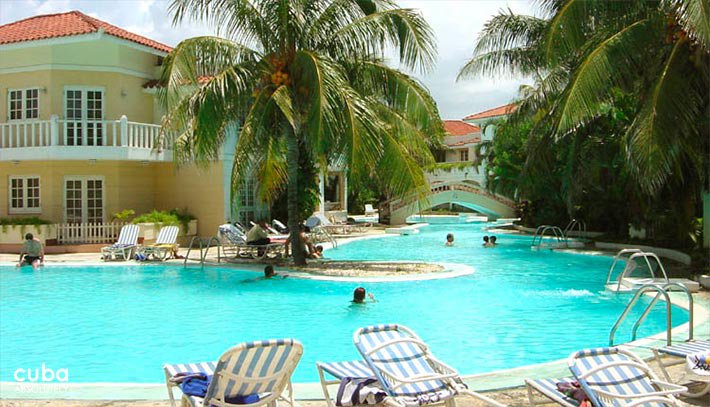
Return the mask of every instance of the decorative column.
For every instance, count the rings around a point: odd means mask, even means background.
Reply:
[[[59,145],[59,130],[58,115],[54,114],[50,116],[50,146],[54,146]]]
[[[120,118],[119,122],[120,126],[119,137],[119,142],[118,144],[123,147],[127,147],[128,145],[128,123],[127,116],[123,114]]]

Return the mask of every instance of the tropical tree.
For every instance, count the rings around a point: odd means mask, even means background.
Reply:
[[[540,0],[541,17],[517,15],[508,10],[501,12],[488,21],[478,40],[473,57],[461,70],[460,79],[476,75],[506,74],[533,78],[535,84],[522,87],[519,107],[511,120],[533,120],[531,131],[537,142],[529,143],[525,169],[531,171],[543,165],[554,145],[571,139],[580,147],[586,138],[598,134],[589,127],[597,125],[619,94],[631,95],[635,101],[624,128],[612,127],[625,155],[623,171],[629,171],[640,191],[650,199],[670,195],[698,202],[699,191],[707,180],[709,138],[708,105],[710,38],[710,4],[707,0],[630,0],[621,2],[604,0]],[[586,162],[588,157],[577,155],[570,164]],[[566,182],[574,187],[574,177]],[[684,203],[681,207],[694,208]]]
[[[345,161],[350,172],[380,175],[392,196],[422,191],[426,181],[420,164],[432,161],[425,135],[441,133],[441,122],[435,104],[425,88],[414,78],[386,64],[382,56],[394,52],[403,68],[424,73],[434,65],[436,52],[432,31],[416,10],[399,8],[393,0],[173,0],[170,6],[176,24],[186,19],[200,20],[214,26],[221,37],[196,37],[181,42],[165,60],[162,99],[167,107],[167,125],[179,133],[175,143],[178,160],[203,162],[216,159],[230,127],[240,123],[232,179],[233,189],[251,174],[258,183],[260,196],[267,200],[275,196],[287,185],[288,219],[295,263],[306,264],[298,232],[300,223],[298,193],[299,166],[305,153],[312,164],[322,169],[335,160]]]

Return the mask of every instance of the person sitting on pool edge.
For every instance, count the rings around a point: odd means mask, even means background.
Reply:
[[[366,289],[363,287],[358,287],[354,290],[353,294],[353,298],[352,303],[358,304],[362,304],[366,302],[366,297],[370,299],[370,302],[376,302],[374,295],[370,293],[366,293]]]
[[[30,232],[25,235],[25,240],[20,251],[20,258],[16,266],[19,267],[26,265],[31,265],[35,271],[39,266],[44,264],[44,253],[43,246],[40,240],[34,237]]]
[[[453,246],[454,244],[454,235],[450,233],[446,235],[446,241],[445,246]]]

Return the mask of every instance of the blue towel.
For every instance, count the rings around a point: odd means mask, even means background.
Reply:
[[[205,397],[209,386],[212,379],[212,375],[208,375],[201,373],[178,373],[170,380],[178,383],[183,393],[189,396]],[[225,402],[233,404],[252,404],[257,402],[261,399],[257,393],[249,395],[230,397],[225,397]]]

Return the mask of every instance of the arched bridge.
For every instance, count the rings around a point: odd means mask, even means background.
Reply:
[[[420,200],[415,196],[405,199],[394,200],[389,202],[390,224],[403,224],[409,216],[442,204],[455,203],[486,215],[494,219],[515,217],[515,203],[511,200],[488,192],[477,183],[473,181],[454,181],[448,182],[431,183],[429,195],[424,199]]]

